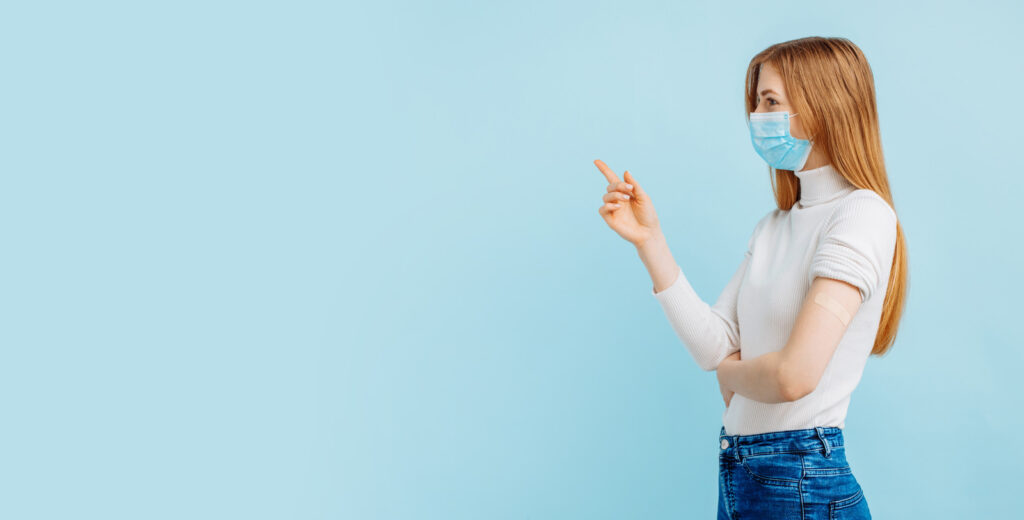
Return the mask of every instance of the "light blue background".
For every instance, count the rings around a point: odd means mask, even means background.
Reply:
[[[743,117],[743,78],[750,57],[772,43],[810,35],[850,37],[873,65],[888,170],[910,251],[910,288],[905,317],[891,355],[870,361],[847,416],[848,455],[877,518],[1003,518],[1018,512],[1022,397],[1020,321],[1020,89],[1024,76],[1020,3],[631,2],[387,3],[289,2],[7,3],[0,14],[3,73],[0,122],[2,277],[0,288],[0,518],[194,519],[262,518],[430,519],[709,518],[715,513],[721,400],[714,374],[698,370],[650,294],[650,279],[633,250],[597,214],[606,181],[591,162],[600,157],[619,173],[628,168],[653,198],[676,259],[702,297],[713,302],[739,262],[752,226],[774,206],[766,167],[751,147]]]

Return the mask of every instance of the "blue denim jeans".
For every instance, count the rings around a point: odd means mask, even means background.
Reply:
[[[818,427],[809,429],[780,431],[749,435],[726,435],[724,425],[720,431],[720,463],[718,520],[751,519],[789,519],[812,520],[871,519],[866,498],[847,461],[842,430],[837,427]]]

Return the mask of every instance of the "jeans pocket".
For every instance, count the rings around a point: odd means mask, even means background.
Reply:
[[[862,488],[858,485],[856,492],[847,497],[833,500],[829,504],[829,520],[869,520],[871,517],[867,502],[864,496]]]
[[[847,475],[853,472],[846,458],[844,450],[833,450],[830,456],[826,457],[822,452],[816,451],[805,455],[805,474],[809,476],[821,477]]]
[[[764,484],[790,486],[796,485],[803,476],[802,453],[773,453],[771,454],[756,454],[743,456],[740,461],[742,466],[748,475],[753,479]]]

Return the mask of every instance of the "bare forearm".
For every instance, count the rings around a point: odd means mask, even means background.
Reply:
[[[737,393],[753,400],[765,403],[778,403],[791,401],[779,376],[779,366],[780,352],[776,351],[765,354],[752,359],[725,359],[717,368],[719,381],[727,388]]]
[[[674,283],[678,275],[679,268],[668,247],[666,238],[659,230],[643,243],[636,248],[639,256],[648,271],[653,283],[654,292],[660,292]]]

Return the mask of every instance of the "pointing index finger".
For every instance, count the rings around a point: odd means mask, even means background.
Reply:
[[[604,175],[610,184],[618,182],[619,180],[617,176],[604,162],[599,159],[595,159],[594,163],[597,167]]]

